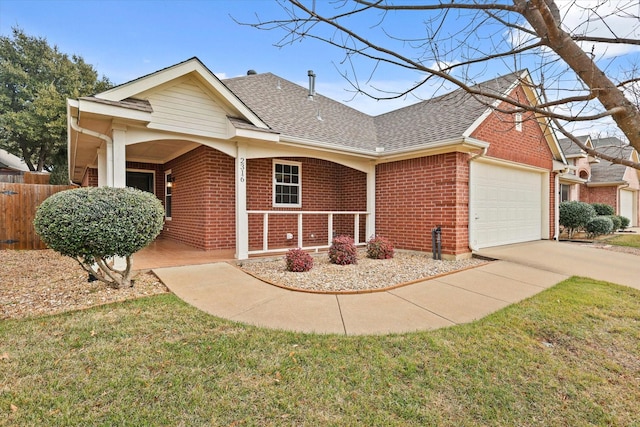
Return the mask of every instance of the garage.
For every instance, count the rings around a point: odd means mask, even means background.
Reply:
[[[636,193],[633,191],[622,189],[620,191],[619,210],[619,214],[629,219],[630,221],[630,226],[637,227],[637,216],[636,209],[633,208],[636,206]]]
[[[548,201],[545,196],[549,194],[548,187],[547,173],[529,168],[494,163],[472,162],[470,174],[470,242],[473,249],[537,240],[548,234]]]

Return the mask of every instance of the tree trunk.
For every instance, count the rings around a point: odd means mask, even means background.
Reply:
[[[640,112],[636,106],[626,98],[624,94],[598,67],[591,57],[571,38],[569,34],[563,31],[547,3],[548,2],[555,6],[551,0],[532,0],[528,2],[521,0],[514,0],[514,4],[521,9],[523,15],[544,43],[558,55],[578,76],[597,98],[607,111],[618,111],[611,115],[613,119],[635,149],[640,153]],[[531,7],[532,3],[536,7]]]

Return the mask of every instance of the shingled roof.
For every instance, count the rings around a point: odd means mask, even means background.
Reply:
[[[618,182],[623,181],[627,166],[608,162],[604,160],[599,160],[601,162],[591,165],[591,181],[595,183],[602,182]],[[611,156],[626,159],[631,159],[634,148],[615,137],[607,137],[609,138],[592,139],[594,146],[601,153]]]
[[[568,157],[574,157],[582,155],[585,155],[585,152],[577,145],[571,140],[567,138],[563,138],[558,140],[559,143],[564,153]],[[590,136],[588,135],[585,135],[576,137],[578,140],[584,144],[589,140]]]
[[[324,96],[316,94],[311,101],[308,96],[308,89],[269,73],[264,73],[223,80],[223,82],[236,96],[271,128],[285,136],[298,138],[366,150],[374,150],[378,139],[372,117]]]
[[[475,97],[462,89],[378,116],[370,116],[329,98],[316,94],[311,101],[308,96],[308,89],[269,73],[264,73],[223,80],[224,84],[272,129],[286,136],[316,141],[375,152],[376,147],[384,147],[386,151],[400,150],[454,138],[460,138],[487,109],[492,100]],[[502,95],[518,81],[523,72],[517,72],[475,85],[487,91]]]

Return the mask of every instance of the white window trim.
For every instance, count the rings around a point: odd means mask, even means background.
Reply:
[[[164,200],[165,202],[164,206],[165,214],[165,219],[171,221],[172,217],[166,215],[167,211],[166,206],[167,208],[167,195],[168,179],[169,175],[173,175],[171,170],[168,170],[164,172]],[[172,201],[173,193],[173,188],[172,190],[172,195],[168,197],[172,198],[171,199],[171,209],[173,212],[173,205]]]
[[[302,163],[298,162],[290,161],[283,160],[273,159],[272,166],[272,203],[273,207],[283,207],[298,208],[302,207]],[[276,186],[284,183],[277,183],[275,175],[276,173],[276,164],[296,166],[298,167],[298,175],[299,181],[297,185],[298,189],[298,197],[299,203],[295,204],[291,203],[276,203]],[[283,184],[286,185],[290,185],[294,186],[297,184]]]
[[[523,130],[522,115],[522,113],[518,112],[519,113],[515,113],[515,130],[519,132],[522,132]]]

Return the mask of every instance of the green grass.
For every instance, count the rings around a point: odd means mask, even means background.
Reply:
[[[637,248],[640,248],[640,235],[636,234],[620,234],[606,239],[605,238],[605,242],[612,245],[625,246]]]
[[[203,314],[169,294],[49,317],[0,322],[0,425],[15,426],[116,425],[121,426],[168,425],[277,426],[284,425],[443,426],[581,426],[590,425],[637,426],[640,397],[640,291],[588,279],[572,278],[526,301],[516,304],[474,323],[430,332],[371,337],[345,337],[282,332],[241,325]]]

